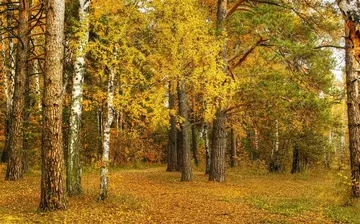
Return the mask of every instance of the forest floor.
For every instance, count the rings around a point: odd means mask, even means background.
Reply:
[[[146,166],[138,168],[130,167],[111,169],[109,179],[109,199],[105,202],[97,202],[99,183],[98,170],[85,170],[82,181],[83,187],[83,195],[73,198],[67,198],[68,209],[64,211],[45,213],[37,212],[40,195],[40,171],[33,171],[20,181],[14,182],[4,182],[4,167],[0,173],[0,223],[147,223],[360,223],[360,201],[351,201],[347,199],[345,190],[346,182],[334,171],[319,170],[293,175],[285,173],[273,174],[249,170],[240,170],[236,168],[227,171],[227,183],[218,183],[208,182],[202,171],[195,169],[193,175],[193,182],[189,183],[180,182],[180,173],[165,173],[166,166]]]

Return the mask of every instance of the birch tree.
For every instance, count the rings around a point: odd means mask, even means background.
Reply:
[[[100,173],[100,191],[99,200],[104,200],[107,198],[108,194],[108,170],[110,150],[111,130],[111,126],[113,121],[114,113],[113,115],[114,109],[114,84],[115,72],[115,68],[108,68],[109,72],[108,80],[107,93],[107,118],[105,122],[103,133],[103,148],[102,161]]]
[[[67,193],[71,196],[80,194],[82,190],[81,187],[81,174],[80,155],[81,141],[80,137],[81,125],[82,103],[83,93],[83,86],[85,70],[85,48],[88,42],[89,36],[89,17],[88,13],[90,4],[90,0],[80,0],[79,13],[80,27],[79,29],[78,46],[76,54],[76,59],[74,67],[75,73],[73,76],[72,85],[71,105],[69,121],[70,125],[68,140],[67,163],[67,177],[66,181],[67,185]]]

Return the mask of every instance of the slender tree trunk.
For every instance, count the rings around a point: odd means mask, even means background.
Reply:
[[[177,170],[177,144],[176,146],[177,140],[177,135],[176,120],[176,116],[174,112],[176,108],[176,94],[173,93],[172,88],[172,82],[169,82],[169,100],[170,120],[170,125],[168,145],[168,162],[167,171],[169,172],[173,172]]]
[[[113,68],[111,68],[108,80],[108,91],[107,102],[108,106],[107,113],[107,117],[104,128],[103,135],[103,147],[102,162],[100,176],[100,191],[99,200],[103,200],[102,201],[106,199],[108,195],[108,168],[110,149],[111,126],[111,125],[113,121],[113,115],[114,107],[113,109],[114,97],[114,84],[115,72]]]
[[[98,156],[102,156],[103,150],[103,113],[102,108],[99,108],[97,112],[97,116],[98,122],[97,121],[98,127],[98,137],[99,135],[98,141],[99,139],[98,144]]]
[[[272,150],[270,166],[270,172],[278,172],[280,169],[279,158],[279,124],[278,119],[276,119],[275,128],[275,145]]]
[[[30,87],[30,78],[29,71],[26,76],[25,91],[25,100],[24,117],[23,134],[24,136],[22,160],[22,165],[23,173],[27,172],[29,168],[29,155],[31,148],[29,144],[30,134],[29,130],[30,120],[29,121],[30,116],[31,106]]]
[[[226,142],[227,138],[226,133],[226,114],[222,111],[217,111],[215,116],[216,116],[213,126],[212,139],[211,163],[210,169],[209,180],[210,181],[224,182],[225,180],[225,162]]]
[[[8,41],[9,47],[9,56],[7,61],[9,72],[8,86],[7,91],[8,89],[7,100],[7,111],[5,123],[5,146],[2,155],[1,160],[3,163],[7,163],[8,159],[8,153],[10,142],[9,143],[10,138],[9,137],[10,133],[11,111],[12,109],[15,84],[15,74],[16,70],[15,65],[16,58],[15,45],[13,39],[14,37],[11,35],[9,35]],[[9,9],[11,5],[8,5],[8,11],[6,14],[7,24],[8,26],[12,26],[13,20],[13,15],[14,17],[13,11]],[[8,4],[11,1],[7,0]]]
[[[177,159],[177,164],[176,171],[182,171],[183,164],[182,163],[183,159],[182,158],[182,153],[183,149],[182,151],[183,146],[182,141],[182,131],[178,129],[177,130],[177,135],[176,133],[177,138],[176,143]]]
[[[63,45],[64,37],[64,24],[65,4],[65,0],[47,0],[46,33],[45,45],[46,53],[45,68],[44,83],[43,106],[43,125],[42,148],[42,167],[41,190],[40,211],[44,211],[61,210],[66,209],[64,178],[63,170],[64,166],[63,145],[62,138],[62,117],[63,95],[63,67],[64,49]]]
[[[189,130],[190,126],[190,124],[188,114],[187,96],[186,93],[185,81],[183,79],[179,84],[178,89],[179,111],[181,116],[183,120],[181,124],[182,140],[182,158],[181,181],[192,181],[191,155]]]
[[[196,124],[192,124],[191,126],[192,136],[192,150],[194,161],[196,166],[198,166],[199,161],[198,163],[197,152],[197,137],[196,128]]]
[[[231,129],[230,137],[231,142],[230,149],[230,166],[233,167],[236,165],[237,150],[236,149],[236,140],[235,131],[232,127]]]
[[[210,150],[211,148],[209,144],[209,128],[207,123],[205,121],[203,129],[203,136],[205,149],[206,157],[206,165],[205,174],[209,174],[210,173],[211,159],[211,154]]]
[[[9,85],[7,71],[8,73],[6,62],[7,56],[6,58],[5,40],[5,36],[3,35],[1,35],[1,43],[2,47],[1,51],[2,63],[2,70],[4,86],[4,92],[6,99],[6,110],[5,129],[5,136],[7,139],[8,133],[8,123],[7,118],[9,117],[11,109],[11,100],[9,94]],[[5,147],[6,149],[6,142],[2,154],[1,162],[6,162],[7,158],[4,157],[7,157]]]
[[[79,195],[82,191],[81,184],[81,167],[80,160],[81,138],[80,134],[81,130],[82,103],[83,95],[83,84],[85,72],[85,48],[88,42],[89,36],[89,23],[88,12],[90,4],[90,0],[80,0],[79,13],[79,18],[81,22],[80,29],[82,34],[79,38],[79,44],[76,55],[77,55],[74,67],[75,67],[75,73],[73,76],[72,85],[71,105],[69,121],[69,134],[68,139],[67,162],[67,176],[66,180],[67,186],[67,192],[69,196]]]
[[[292,168],[291,172],[292,174],[299,173],[300,171],[300,165],[299,152],[299,148],[297,143],[294,143],[293,149],[293,153]]]
[[[29,1],[25,0],[20,2],[19,9],[19,16],[18,35],[20,39],[18,45],[16,61],[15,89],[11,116],[9,138],[8,159],[8,163],[6,175],[6,180],[17,180],[23,178],[22,161],[22,157],[24,142],[24,130],[23,132],[24,125],[26,84],[28,72],[28,65],[27,61],[29,57],[29,18]]]
[[[192,142],[192,148],[193,158],[196,166],[198,166],[199,161],[198,163],[197,152],[197,145],[198,147],[197,138],[196,121],[196,107],[195,103],[196,101],[195,96],[192,96],[192,105],[193,123],[191,124]]]

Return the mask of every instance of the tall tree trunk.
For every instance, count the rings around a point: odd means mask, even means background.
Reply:
[[[221,111],[217,111],[215,116],[216,116],[213,126],[212,139],[211,163],[210,169],[209,180],[209,181],[213,181],[224,182],[225,180],[225,162],[226,142],[227,138],[226,133],[226,116],[225,112]]]
[[[360,111],[359,104],[360,106],[359,97],[359,77],[360,45],[360,37],[359,33],[360,17],[360,13],[359,8],[360,0],[338,0],[337,2],[345,18],[345,50],[346,76],[347,96],[348,118],[348,123],[350,147],[350,152],[351,174],[353,182],[352,189],[352,195],[355,197],[360,197]]]
[[[233,167],[235,166],[236,162],[237,153],[236,146],[236,140],[235,131],[232,127],[231,129],[230,138],[231,143],[230,148],[230,166]]]
[[[292,167],[291,172],[292,174],[299,173],[300,171],[300,167],[299,150],[298,143],[294,143],[293,150],[293,154]]]
[[[30,76],[29,71],[26,76],[25,93],[25,97],[24,95],[25,100],[24,117],[23,134],[24,136],[22,160],[22,167],[23,173],[27,172],[29,168],[29,155],[31,148],[29,144],[30,135],[29,131],[30,119],[29,121],[30,116],[31,106],[30,87]]]
[[[18,36],[20,40],[17,47],[16,70],[14,96],[11,116],[9,138],[8,159],[8,163],[6,175],[6,180],[17,180],[23,178],[22,161],[22,157],[24,142],[24,130],[23,132],[25,105],[26,83],[28,72],[28,65],[27,61],[29,57],[29,24],[28,22],[30,17],[29,6],[30,8],[29,1],[24,0],[20,2],[19,9],[19,15]]]
[[[5,123],[5,146],[2,155],[1,160],[3,163],[7,163],[8,159],[9,141],[10,124],[11,120],[10,115],[11,117],[11,112],[12,108],[14,92],[15,80],[15,74],[16,70],[15,65],[16,58],[15,45],[13,39],[14,37],[11,35],[9,35],[8,41],[9,47],[9,56],[6,64],[7,64],[9,76],[8,83],[7,82],[8,87],[7,90],[8,90],[6,102],[7,102],[7,111]],[[13,16],[14,16],[13,12],[10,8],[10,3],[8,6],[8,10],[6,14],[7,24],[8,26],[12,26],[13,20]],[[11,1],[7,0],[8,4]]]
[[[115,72],[113,68],[111,68],[108,80],[108,91],[107,102],[108,106],[107,111],[107,117],[104,128],[103,133],[103,147],[102,162],[100,174],[100,191],[99,200],[104,200],[107,198],[108,192],[108,168],[110,149],[111,126],[111,125],[113,121],[113,115],[114,107],[113,109],[114,97],[114,84]]]
[[[170,128],[168,136],[168,162],[167,171],[169,172],[173,172],[177,170],[177,144],[176,146],[177,140],[177,135],[176,120],[176,116],[174,112],[176,108],[176,94],[173,93],[172,88],[172,83],[170,80],[169,85],[169,100],[170,120]]]
[[[179,82],[178,91],[179,111],[181,116],[183,120],[181,124],[182,150],[182,158],[181,181],[192,181],[191,155],[189,130],[190,126],[188,112],[187,97],[186,93],[185,80],[183,80]]]
[[[68,139],[67,162],[67,174],[66,178],[67,188],[67,192],[69,196],[79,195],[82,191],[81,184],[81,167],[80,160],[81,138],[80,134],[81,130],[82,101],[83,97],[83,84],[85,72],[85,48],[88,42],[89,36],[89,22],[88,13],[90,4],[90,0],[79,0],[80,5],[79,8],[79,20],[81,21],[80,30],[82,33],[78,40],[79,45],[76,54],[77,55],[74,67],[75,73],[73,76],[72,86],[71,105],[69,121],[69,134]]]
[[[210,173],[211,159],[211,151],[210,153],[211,148],[209,144],[209,128],[207,123],[205,121],[203,129],[203,136],[205,149],[206,157],[206,165],[205,174],[209,174]]]
[[[226,122],[227,118],[225,113],[221,107],[221,102],[219,102],[219,106],[216,110],[214,123],[212,135],[212,140],[211,163],[210,170],[209,181],[216,181],[221,182],[225,181],[225,163],[226,141]],[[217,15],[217,33],[220,34],[223,30],[223,23],[226,17],[227,13],[227,0],[218,0]],[[223,66],[223,71],[226,75],[227,71],[227,50],[226,37],[223,40],[222,60]]]
[[[65,0],[47,0],[46,30],[45,45],[46,52],[43,101],[43,125],[42,148],[42,167],[41,190],[40,211],[62,210],[66,208],[65,192],[64,181],[64,174],[63,172],[64,164],[62,134],[62,129],[63,83],[63,69],[64,47],[63,43],[64,39],[64,24]]]

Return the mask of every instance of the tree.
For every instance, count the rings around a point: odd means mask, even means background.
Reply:
[[[227,116],[222,104],[223,104],[219,99],[216,110],[215,117],[213,123],[212,141],[211,160],[210,170],[209,177],[209,181],[216,181],[221,182],[225,181],[225,161],[226,143],[226,138],[227,134],[226,129]],[[224,21],[227,15],[227,0],[218,0],[217,11],[217,25],[216,30],[219,36],[223,32],[224,26]],[[227,72],[227,50],[226,39],[224,38],[223,48],[221,54],[222,56],[221,61],[221,65],[223,69],[224,74],[228,73]]]
[[[187,96],[186,91],[185,80],[181,80],[178,84],[178,93],[179,109],[179,113],[181,117],[182,120],[180,124],[181,128],[182,146],[182,153],[181,160],[182,158],[181,164],[182,162],[181,177],[181,181],[192,181],[191,155],[190,142],[190,125],[188,113]]]
[[[70,114],[69,121],[69,129],[67,157],[67,173],[66,178],[67,188],[67,192],[70,196],[74,195],[78,195],[82,192],[81,185],[81,171],[80,158],[81,138],[80,134],[81,128],[82,102],[83,96],[83,86],[85,71],[85,48],[88,42],[89,36],[89,22],[88,13],[90,5],[90,0],[80,0],[79,15],[80,25],[78,39],[79,42],[76,54],[75,69],[75,73],[73,76]]]
[[[8,159],[9,138],[10,124],[10,119],[13,100],[15,81],[15,69],[16,53],[14,40],[14,36],[8,33],[8,43],[7,41],[8,49],[8,53],[6,57],[5,46],[4,43],[2,48],[5,65],[4,69],[5,75],[4,84],[6,84],[5,89],[6,103],[7,107],[6,111],[5,130],[5,146],[1,158],[2,163],[6,163]],[[7,4],[6,20],[7,22],[6,27],[10,29],[13,25],[13,19],[14,15],[13,11],[11,7],[14,4]],[[5,38],[5,34],[1,37]]]
[[[359,87],[359,76],[360,44],[360,37],[358,27],[360,24],[360,13],[358,5],[360,4],[360,0],[338,0],[337,3],[343,14],[345,21],[345,59],[347,100],[348,112],[348,123],[350,147],[350,153],[351,175],[353,183],[352,188],[352,195],[355,197],[360,197],[360,124],[360,114],[358,89]]]
[[[10,120],[9,142],[8,151],[8,163],[6,176],[6,180],[15,180],[22,179],[23,175],[22,162],[22,156],[24,144],[24,126],[25,104],[26,87],[28,72],[29,44],[29,22],[30,14],[29,10],[30,6],[29,1],[21,1],[19,7],[19,20],[18,35],[19,41],[17,47],[15,78],[14,95]]]
[[[64,39],[64,24],[65,4],[65,0],[48,0],[46,7],[46,47],[45,45],[46,53],[44,83],[43,106],[42,152],[41,150],[42,164],[40,211],[62,210],[66,208],[65,192],[64,181],[64,173],[63,175],[64,164],[62,134],[62,119],[63,91],[62,82],[64,47],[63,43]]]
[[[177,152],[177,136],[176,117],[175,113],[176,109],[176,96],[173,92],[175,91],[172,89],[173,85],[172,82],[169,82],[169,106],[170,112],[169,110],[170,116],[170,127],[168,135],[169,139],[168,142],[168,162],[167,171],[169,172],[173,172],[177,170],[177,159],[178,161]]]

